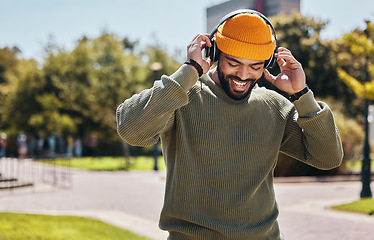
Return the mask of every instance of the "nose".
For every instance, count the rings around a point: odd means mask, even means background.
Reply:
[[[245,80],[251,78],[252,75],[250,69],[247,68],[243,66],[241,67],[240,67],[236,73],[237,76],[243,80]]]

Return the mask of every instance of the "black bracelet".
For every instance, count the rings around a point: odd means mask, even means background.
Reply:
[[[308,86],[306,84],[306,87],[302,90],[290,96],[291,103],[292,102],[293,102],[299,99],[299,98],[305,94],[310,90]]]
[[[189,59],[184,63],[192,66],[197,70],[199,76],[200,78],[203,74],[203,69],[200,64],[196,62],[196,61],[192,59]]]

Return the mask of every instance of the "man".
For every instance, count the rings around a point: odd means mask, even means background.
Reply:
[[[269,25],[262,16],[253,12],[244,12],[230,17],[221,24],[214,35],[217,46],[220,51],[217,67],[209,71],[213,61],[202,57],[202,51],[205,47],[210,48],[213,40],[206,35],[197,35],[187,47],[187,56],[189,60],[170,76],[162,76],[161,80],[155,81],[152,88],[143,91],[124,101],[117,109],[117,125],[119,135],[130,144],[140,146],[155,144],[161,138],[164,158],[166,163],[167,173],[164,205],[160,218],[160,228],[169,232],[169,239],[209,239],[214,240],[229,239],[240,240],[283,239],[277,221],[278,209],[273,188],[273,174],[279,151],[320,169],[329,169],[337,167],[341,163],[342,153],[341,141],[330,110],[325,103],[315,101],[313,94],[306,86],[306,78],[301,65],[288,49],[280,47],[276,53],[276,41]],[[257,86],[256,82],[262,75],[273,84],[293,97],[293,102],[274,92]],[[272,57],[276,58],[282,72],[277,77],[270,74],[264,65]]]

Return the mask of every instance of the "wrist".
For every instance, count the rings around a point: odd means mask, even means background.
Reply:
[[[297,100],[302,96],[306,94],[310,90],[308,86],[306,84],[306,87],[300,91],[295,93],[292,95],[290,95],[290,101],[293,102]]]
[[[203,69],[201,65],[199,63],[192,59],[188,59],[184,64],[190,65],[194,67],[195,68],[197,72],[199,77],[201,77],[203,74]]]

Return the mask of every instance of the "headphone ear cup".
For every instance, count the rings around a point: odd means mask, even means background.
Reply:
[[[205,48],[204,52],[205,50],[205,58],[210,58],[210,56],[212,51],[212,47],[208,47],[206,44]]]
[[[210,49],[210,54],[209,56],[212,62],[214,62],[218,61],[220,53],[220,51],[217,46],[215,39],[214,38],[212,39],[211,40],[212,47]]]
[[[276,62],[275,54],[277,53],[278,48],[276,47],[270,59],[265,61],[264,65],[265,69],[269,69],[274,67]]]
[[[214,63],[215,62],[218,61],[220,53],[220,51],[218,47],[217,46],[215,39],[213,39],[212,43],[213,51],[211,60],[212,58]]]
[[[270,59],[266,60],[264,63],[264,67],[265,69],[269,69],[273,67],[274,67],[275,62],[274,59],[275,59],[273,54]]]
[[[218,49],[214,38],[212,38],[211,40],[210,38],[211,44],[212,46],[210,47],[206,46],[205,49],[205,58],[210,58],[212,62],[218,61],[219,53],[220,52],[219,49]]]

